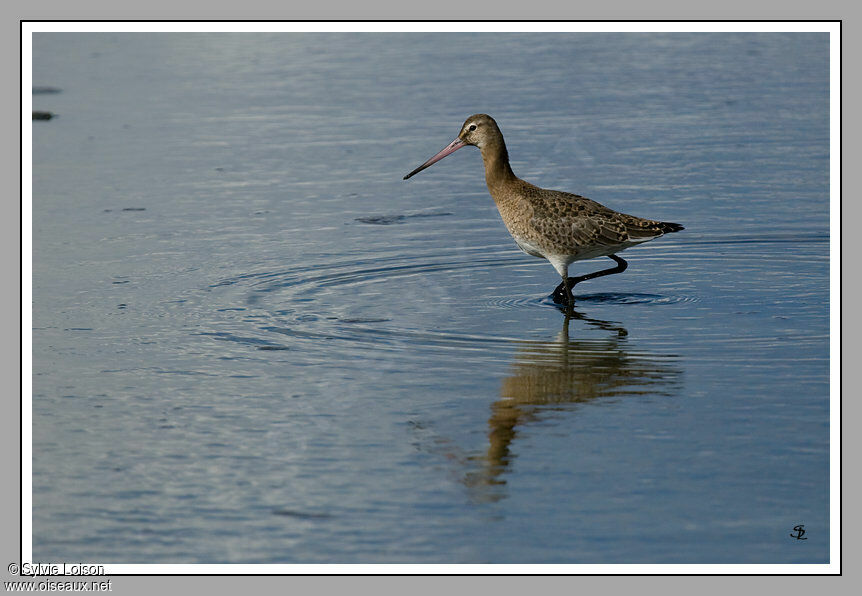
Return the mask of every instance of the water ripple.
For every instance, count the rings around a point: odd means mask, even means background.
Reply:
[[[542,260],[530,259],[503,243],[446,250],[386,250],[351,258],[315,258],[293,267],[252,272],[216,281],[208,287],[229,303],[218,310],[242,328],[203,333],[214,339],[242,344],[260,351],[290,350],[300,346],[302,354],[341,345],[344,350],[371,349],[394,353],[409,347],[413,350],[458,350],[488,358],[503,347],[530,337],[506,329],[523,330],[528,319],[543,327],[560,316],[558,312],[549,319],[549,310],[560,311],[549,295],[551,287],[535,292],[537,286],[556,281]],[[740,270],[757,261],[759,253],[751,248],[761,243],[760,259],[792,261],[817,256],[785,250],[782,245],[827,243],[827,234],[793,235],[777,234],[763,237],[695,238],[682,242],[656,243],[655,250],[640,252],[634,260],[640,271],[648,270],[650,263],[680,260],[674,267],[681,272],[696,270],[698,261],[722,259],[725,267]],[[688,290],[675,278],[673,285],[654,286],[655,292],[575,292],[577,315],[586,328],[619,330],[620,338],[627,334],[620,325],[586,317],[584,309],[631,306],[652,307],[701,303],[699,309],[715,307],[718,303]],[[701,314],[675,311],[675,320],[696,320]],[[517,317],[510,322],[498,319],[502,317]]]

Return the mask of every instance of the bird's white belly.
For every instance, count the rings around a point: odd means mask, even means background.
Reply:
[[[545,254],[539,247],[523,238],[519,238],[513,234],[513,238],[520,249],[526,253],[532,256],[543,258],[545,257]]]
[[[605,256],[611,255],[621,251],[640,242],[636,241],[632,241],[613,246],[604,246],[600,245],[583,247],[574,254],[556,254],[552,252],[544,250],[522,237],[518,237],[513,234],[513,237],[518,247],[524,252],[532,256],[547,259],[562,277],[567,277],[568,273],[568,266],[573,262]]]
[[[550,259],[563,260],[569,263],[576,261],[594,258],[613,254],[640,242],[627,242],[617,245],[604,245],[586,246],[579,248],[571,253],[563,254],[556,254],[556,251],[541,248],[536,244],[522,237],[517,236],[513,234],[513,238],[520,249],[531,256]]]

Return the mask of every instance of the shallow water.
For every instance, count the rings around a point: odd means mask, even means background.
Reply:
[[[60,92],[34,94],[34,107],[58,115],[33,124],[33,559],[128,563],[776,563],[829,561],[828,37],[824,34],[313,35],[309,34],[36,34],[32,83]],[[517,251],[485,189],[478,152],[468,147],[405,183],[400,178],[453,139],[465,117],[479,111],[494,114],[506,137],[515,173],[536,184],[582,193],[623,212],[682,223],[686,230],[626,251],[628,271],[577,285],[575,315],[567,319],[547,297],[559,280],[548,263]],[[573,275],[612,265],[601,259],[574,265]],[[789,538],[799,523],[807,529],[807,542]]]

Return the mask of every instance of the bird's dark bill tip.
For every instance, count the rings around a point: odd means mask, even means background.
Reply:
[[[403,179],[405,180],[409,178],[447,156],[465,145],[465,142],[459,138],[455,138],[450,144],[414,170],[408,174]]]

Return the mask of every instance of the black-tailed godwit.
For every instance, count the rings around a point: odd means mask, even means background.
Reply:
[[[570,309],[574,304],[572,289],[578,282],[625,271],[627,262],[615,254],[624,249],[685,228],[681,224],[645,219],[617,212],[583,196],[565,192],[540,188],[518,178],[511,169],[503,136],[494,119],[485,114],[475,114],[466,120],[455,140],[420,166],[405,176],[405,180],[466,145],[473,145],[480,149],[484,164],[486,182],[504,223],[519,247],[528,254],[547,259],[562,277],[562,281],[552,294],[555,303],[561,304],[565,301]],[[617,263],[616,267],[576,277],[568,277],[568,267],[572,262],[606,255]]]

